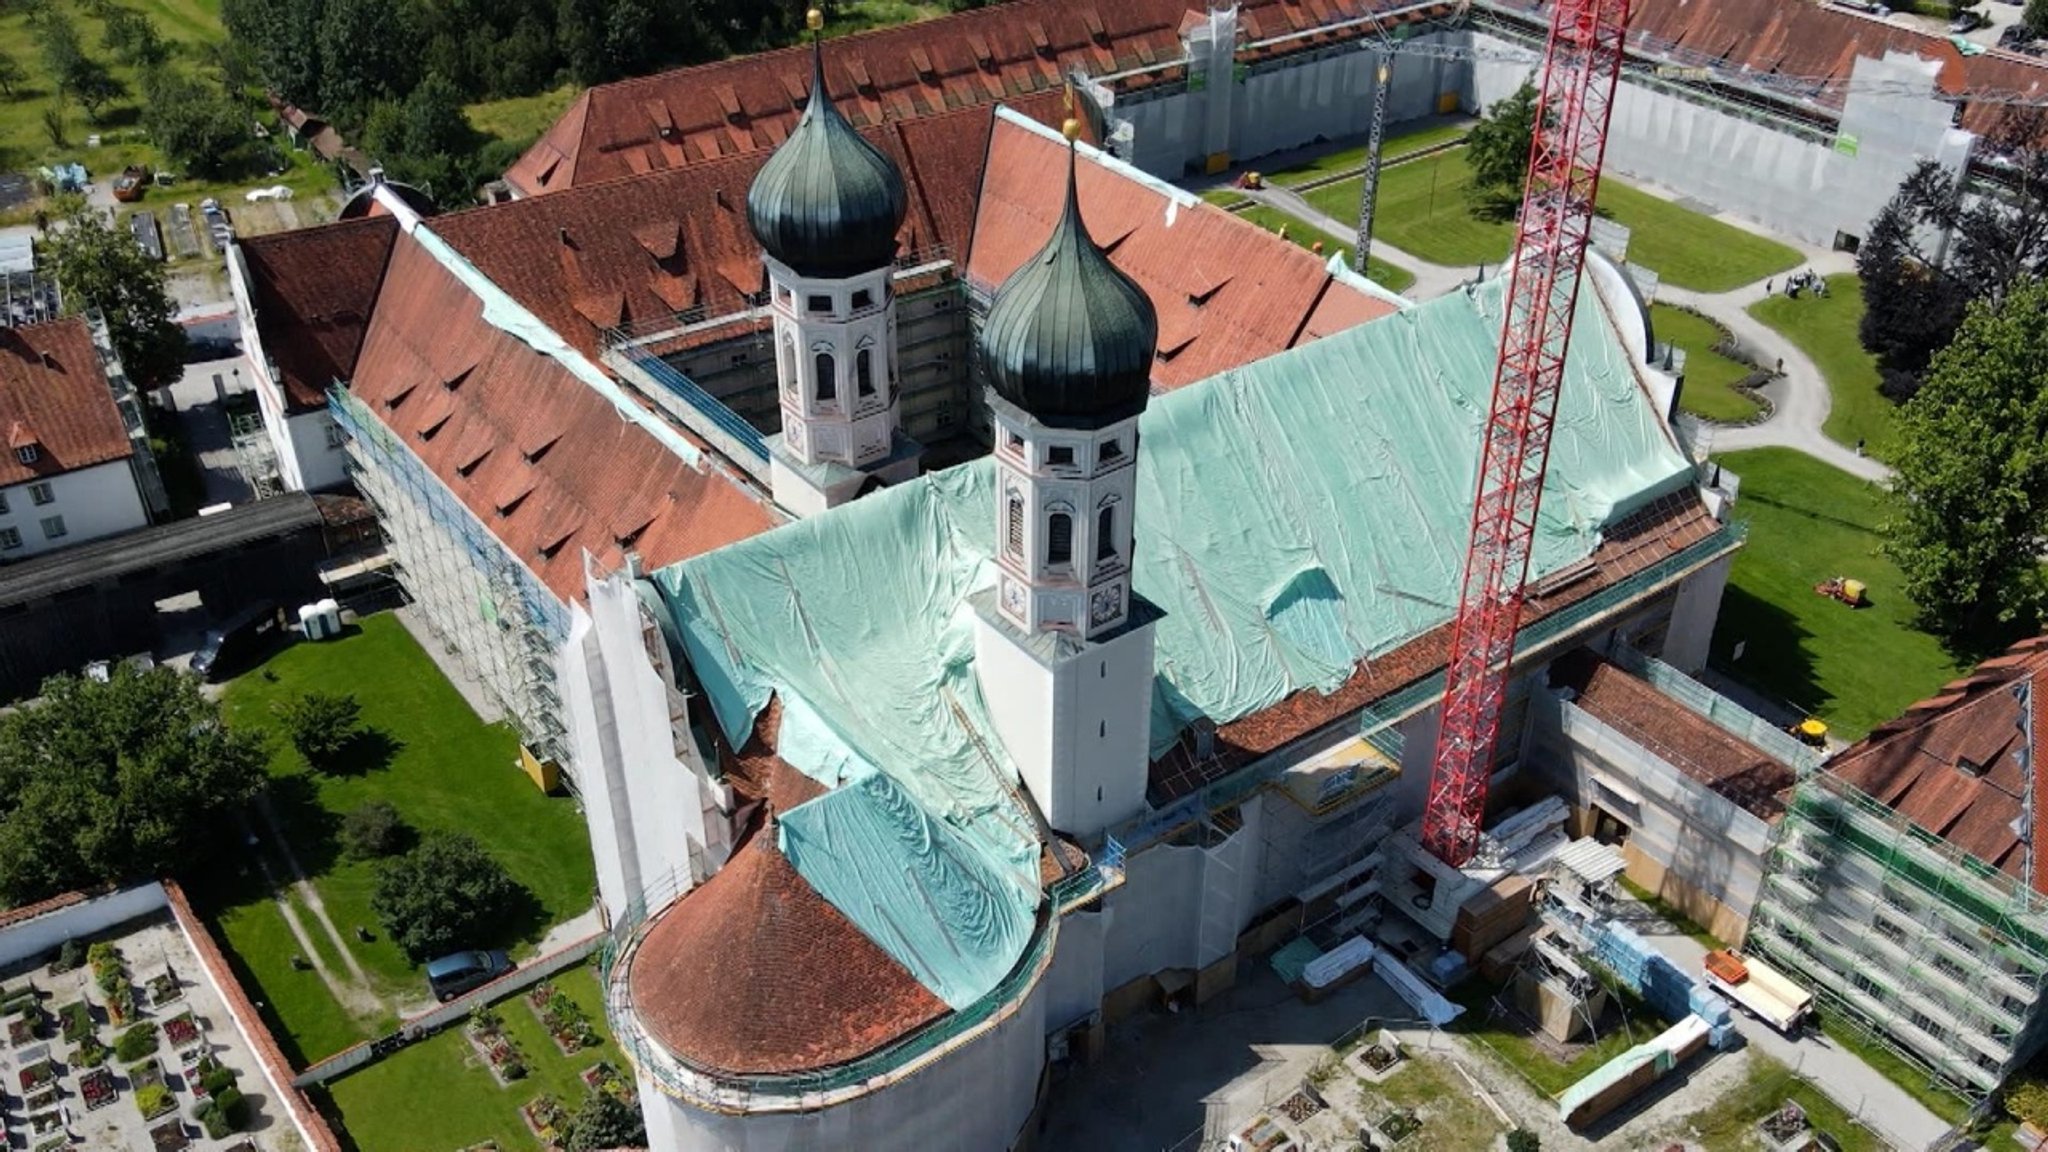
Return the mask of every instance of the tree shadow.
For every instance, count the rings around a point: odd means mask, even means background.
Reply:
[[[404,746],[403,742],[381,729],[364,726],[352,738],[319,766],[319,770],[325,775],[355,777],[387,769]]]
[[[308,877],[324,874],[340,858],[339,818],[321,804],[316,782],[308,775],[296,773],[272,778],[267,793],[270,807],[289,842],[292,854]]]
[[[550,927],[543,905],[537,896],[523,884],[515,884],[515,891],[508,899],[490,934],[492,938],[485,942],[488,946],[508,950],[518,944],[539,943]]]
[[[1710,664],[1715,670],[1767,696],[1775,697],[1808,715],[1819,714],[1833,698],[1820,683],[1814,658],[1804,642],[1812,636],[1791,613],[1732,583],[1726,589],[1711,647]],[[1733,654],[1738,643],[1744,648],[1739,659]]]

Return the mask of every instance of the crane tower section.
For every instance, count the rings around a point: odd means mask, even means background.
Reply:
[[[1629,0],[1554,0],[1490,411],[1485,425],[1475,507],[1446,674],[1446,693],[1422,830],[1422,845],[1448,865],[1463,866],[1478,846],[1500,715],[1520,616],[1557,402],[1592,222],[1611,108],[1623,59]]]

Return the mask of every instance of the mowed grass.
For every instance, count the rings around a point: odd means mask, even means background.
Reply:
[[[1708,1152],[1743,1152],[1758,1147],[1756,1125],[1788,1101],[1800,1105],[1813,1129],[1832,1137],[1844,1152],[1885,1152],[1890,1146],[1853,1120],[1850,1113],[1813,1085],[1781,1063],[1752,1048],[1745,1055],[1748,1065],[1744,1079],[1721,1095],[1712,1106],[1689,1118],[1691,1133]]]
[[[1797,250],[1679,206],[1614,179],[1602,180],[1597,205],[1600,213],[1631,228],[1627,259],[1655,271],[1666,284],[1701,292],[1722,292],[1753,283],[1795,267],[1803,259]]]
[[[1929,694],[1961,671],[1932,636],[1913,627],[1914,608],[1902,591],[1903,574],[1879,552],[1883,494],[1876,486],[1789,448],[1769,448],[1726,454],[1719,462],[1742,478],[1735,516],[1749,522],[1748,543],[1736,556],[1711,647],[1714,667],[1827,722],[1836,736],[1852,740]],[[1838,575],[1864,581],[1871,605],[1857,610],[1814,593],[1813,586]],[[1732,653],[1738,642],[1745,647],[1739,661]]]
[[[365,618],[357,631],[335,642],[295,644],[229,686],[224,703],[230,724],[270,734],[271,799],[302,868],[312,877],[334,923],[388,1005],[400,1006],[425,998],[424,979],[383,932],[370,906],[375,864],[345,859],[335,841],[340,822],[355,807],[375,799],[391,803],[413,829],[464,832],[479,840],[535,898],[531,913],[479,947],[534,943],[551,925],[584,912],[593,901],[594,869],[583,821],[571,800],[542,796],[516,766],[517,742],[509,727],[483,724],[393,614]],[[272,706],[312,689],[353,695],[362,706],[364,723],[388,749],[343,773],[313,773],[277,728]],[[319,1010],[272,992],[266,978],[263,994],[272,997],[290,1030],[326,1034]],[[251,970],[276,970],[269,957],[248,957]],[[370,943],[355,938],[357,925],[370,929]]]
[[[1723,423],[1745,423],[1762,409],[1753,399],[1732,387],[1751,373],[1748,366],[1711,351],[1727,334],[1721,326],[1705,316],[1663,304],[1652,305],[1652,324],[1656,338],[1686,351],[1684,384],[1680,400],[1681,408],[1698,416]]]
[[[1268,205],[1254,205],[1235,214],[1277,235],[1285,227],[1285,237],[1300,247],[1312,249],[1316,242],[1324,244],[1321,255],[1325,258],[1340,253],[1348,267],[1354,255],[1354,245],[1340,242],[1309,223]],[[1375,258],[1368,258],[1368,278],[1395,292],[1403,292],[1414,283],[1415,277],[1404,269]]]
[[[1895,405],[1878,391],[1880,377],[1875,358],[1863,349],[1857,332],[1864,312],[1860,281],[1852,272],[1826,277],[1829,293],[1825,298],[1804,292],[1797,300],[1780,293],[1748,307],[1751,315],[1788,338],[1809,357],[1827,380],[1832,406],[1823,432],[1846,447],[1864,441],[1867,454],[1882,458],[1893,431]]]
[[[1581,1045],[1571,1061],[1561,1063],[1549,1048],[1533,1039],[1518,1023],[1491,1016],[1491,1003],[1502,992],[1499,986],[1477,979],[1468,982],[1452,999],[1467,1008],[1448,1029],[1484,1044],[1544,1095],[1552,1097],[1634,1045],[1650,1039],[1666,1025],[1633,994],[1622,988],[1613,988],[1613,998],[1624,1006],[1630,1024],[1626,1028],[1608,1018],[1596,1043]]]
[[[1375,211],[1375,237],[1424,261],[1454,267],[1499,263],[1507,257],[1515,231],[1511,220],[1476,217],[1470,209],[1471,174],[1462,148],[1422,157],[1407,163],[1387,166],[1382,169]],[[1305,198],[1320,211],[1338,220],[1354,220],[1358,214],[1362,180],[1354,178],[1305,192]]]
[[[1447,120],[1435,118],[1406,127],[1397,126],[1389,131],[1382,145],[1383,180],[1386,166],[1422,150],[1463,139],[1472,127],[1473,120],[1464,117]],[[1261,173],[1267,182],[1291,187],[1325,177],[1362,168],[1369,150],[1366,143],[1357,143],[1279,170]]]
[[[553,1095],[572,1114],[586,1092],[580,1073],[603,1060],[624,1073],[628,1069],[612,1041],[594,968],[585,965],[553,977],[554,986],[578,1002],[605,1043],[565,1057],[548,1036],[521,993],[494,1006],[505,1030],[526,1056],[530,1075],[501,1088],[457,1026],[332,1082],[326,1089],[354,1146],[364,1152],[410,1152],[415,1149],[458,1149],[493,1140],[502,1150],[537,1150],[540,1146],[518,1113],[521,1106],[543,1094]]]
[[[538,139],[561,115],[575,99],[579,91],[574,85],[564,85],[533,95],[476,103],[464,107],[465,117],[473,128],[485,135],[524,146]]]

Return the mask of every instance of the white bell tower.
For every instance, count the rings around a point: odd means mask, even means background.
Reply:
[[[999,590],[998,607],[1008,621],[1024,632],[1062,631],[1088,641],[1115,631],[1129,620],[1138,417],[1131,416],[1099,428],[1067,429],[1048,426],[999,398],[991,404],[996,443]]]

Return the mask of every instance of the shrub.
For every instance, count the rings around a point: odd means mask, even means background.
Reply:
[[[146,1084],[136,1089],[134,1098],[137,1108],[146,1117],[153,1117],[175,1104],[168,1088],[162,1084]]]
[[[324,770],[333,766],[339,755],[361,732],[360,705],[352,695],[312,691],[274,705],[274,711],[282,723],[292,745],[314,768]]]
[[[52,973],[62,973],[76,970],[85,963],[86,949],[76,938],[64,940],[51,967]]]
[[[117,1037],[114,1048],[115,1057],[123,1064],[131,1064],[154,1054],[159,1046],[156,1025],[146,1022],[130,1028]]]
[[[344,819],[340,834],[345,853],[353,859],[364,860],[392,855],[403,848],[410,831],[395,807],[385,801],[370,801],[353,808]]]
[[[219,1139],[246,1126],[248,1119],[248,1104],[237,1088],[229,1087],[208,1100],[198,1109],[196,1116],[209,1137]]]
[[[1535,1132],[1522,1128],[1516,1128],[1507,1135],[1507,1152],[1540,1152],[1540,1140]]]
[[[2005,1095],[2005,1109],[2016,1119],[2042,1127],[2048,1127],[2048,1083],[2030,1078],[2013,1083]]]
[[[414,849],[379,865],[371,904],[386,933],[416,963],[504,936],[507,921],[515,918],[532,898],[478,842],[464,834],[437,832],[425,835]]]
[[[567,1125],[564,1143],[569,1152],[594,1152],[601,1149],[644,1146],[646,1139],[644,1121],[638,1108],[627,1105],[610,1094],[600,1092],[588,1095]]]
[[[217,1066],[203,1074],[201,1082],[207,1096],[212,1099],[218,1099],[236,1086],[236,1076],[233,1070],[222,1066]]]

